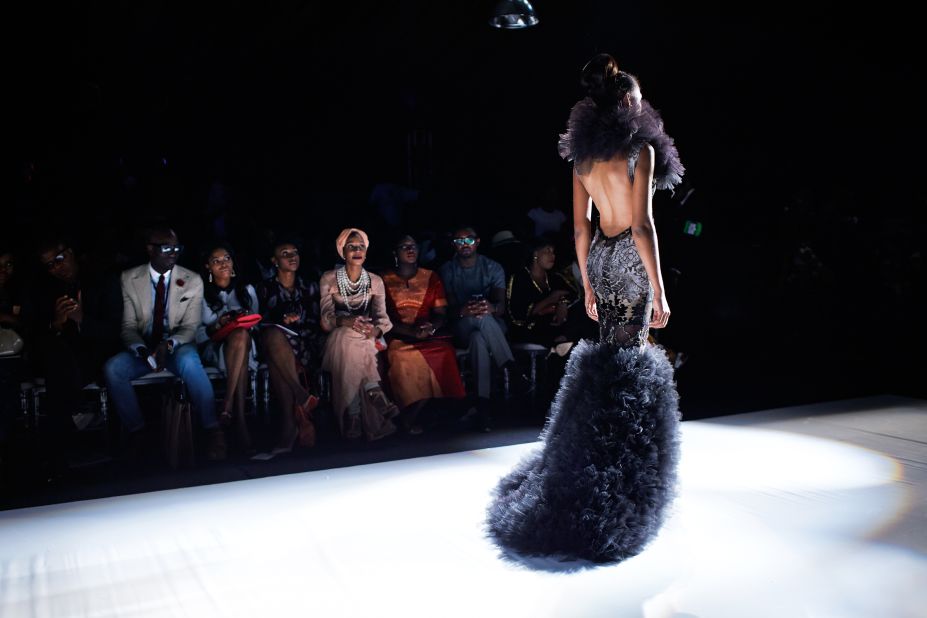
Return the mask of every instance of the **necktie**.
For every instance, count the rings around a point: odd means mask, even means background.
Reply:
[[[155,302],[151,335],[151,342],[152,346],[157,346],[163,338],[164,330],[165,304],[166,306],[164,274],[161,274],[156,287]]]

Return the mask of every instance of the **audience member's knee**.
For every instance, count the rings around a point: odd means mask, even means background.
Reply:
[[[478,331],[475,331],[471,333],[469,340],[471,346],[477,346],[486,347],[488,343],[482,333]]]
[[[277,328],[267,328],[261,332],[261,342],[264,348],[270,348],[281,343],[281,342],[286,341],[283,331]]]
[[[225,342],[226,346],[233,347],[237,349],[240,349],[247,346],[250,342],[250,336],[247,330],[243,328],[237,328],[229,334]]]
[[[176,348],[175,353],[178,369],[182,372],[189,370],[194,370],[198,368],[202,368],[201,360],[199,356],[196,352],[195,346],[191,344],[186,344]]]
[[[107,383],[117,383],[124,378],[127,353],[123,352],[110,357],[105,363],[103,369],[104,378]]]

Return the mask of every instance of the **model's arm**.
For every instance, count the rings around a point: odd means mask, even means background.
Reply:
[[[585,301],[587,314],[594,320],[598,320],[594,293],[587,275],[587,262],[592,236],[592,228],[589,211],[590,196],[574,169],[573,176],[573,209],[574,235],[576,254],[582,280],[581,284],[585,291]]]
[[[658,243],[652,215],[652,196],[654,149],[649,144],[641,149],[634,175],[632,190],[632,222],[631,226],[632,236],[654,291],[652,328],[662,328],[666,326],[670,311],[664,292],[659,256]]]

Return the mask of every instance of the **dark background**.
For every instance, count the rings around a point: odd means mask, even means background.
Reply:
[[[131,230],[152,215],[170,218],[189,248],[210,235],[216,207],[226,211],[225,233],[247,248],[263,229],[278,228],[305,238],[327,266],[334,232],[350,224],[368,228],[374,247],[386,244],[368,197],[376,183],[394,183],[421,191],[404,213],[404,228],[445,232],[457,221],[474,221],[486,239],[550,196],[569,211],[570,169],[555,149],[570,107],[580,97],[579,70],[594,53],[608,51],[641,80],[644,95],[660,111],[688,169],[684,191],[655,197],[655,212],[673,318],[661,341],[690,355],[678,374],[683,410],[688,419],[794,403],[885,392],[927,397],[922,377],[927,351],[923,324],[923,218],[921,88],[924,75],[916,23],[900,9],[881,4],[877,15],[775,5],[728,7],[702,3],[681,9],[668,4],[537,0],[541,25],[526,31],[494,31],[486,21],[491,2],[192,3],[153,1],[127,3],[22,3],[6,10],[7,103],[4,241],[26,251],[27,238],[53,227],[67,230],[73,242],[115,269],[142,261]],[[682,234],[687,219],[704,224],[699,237]],[[678,198],[690,188],[695,190],[683,206]],[[183,261],[197,267],[192,251]]]

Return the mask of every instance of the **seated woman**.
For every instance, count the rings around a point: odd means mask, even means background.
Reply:
[[[312,419],[312,412],[318,404],[318,398],[309,391],[310,378],[317,365],[319,343],[317,289],[316,284],[307,284],[297,274],[300,264],[299,248],[292,242],[283,240],[275,242],[271,260],[276,270],[275,276],[262,282],[258,292],[263,318],[260,340],[262,355],[268,365],[271,388],[283,413],[279,442],[271,454],[290,452],[298,441],[299,445],[310,447],[315,444],[315,429]]]
[[[415,420],[428,399],[445,397],[462,398],[466,396],[450,335],[435,335],[446,323],[447,302],[442,282],[437,273],[418,266],[418,248],[414,239],[406,234],[394,246],[396,269],[384,275],[387,312],[394,326],[387,338],[389,342],[387,351],[390,383],[393,394],[402,408],[402,422],[409,433],[422,433]]]
[[[244,416],[249,372],[257,370],[256,348],[250,328],[242,327],[234,328],[219,340],[211,339],[214,335],[241,316],[258,313],[258,301],[255,289],[235,274],[234,251],[227,245],[217,242],[205,254],[204,272],[203,328],[198,337],[203,364],[217,367],[227,375],[224,401],[217,414],[220,424],[229,425],[234,419],[241,448],[247,453],[252,452],[250,436]]]
[[[550,273],[555,263],[555,251],[552,243],[545,239],[534,239],[527,244],[527,265],[510,276],[507,287],[507,305],[511,340],[523,343],[532,343],[549,347],[574,340],[568,326],[569,306],[573,299],[568,286],[557,273]]]
[[[332,373],[332,396],[334,412],[343,437],[358,438],[364,433],[368,440],[375,440],[391,434],[397,429],[390,419],[398,414],[398,408],[387,398],[380,385],[380,377],[377,366],[377,339],[393,327],[385,309],[385,293],[383,279],[363,269],[368,246],[368,236],[360,229],[350,228],[342,231],[336,241],[336,251],[345,260],[345,264],[323,274],[320,282],[321,294],[321,326],[329,335],[325,346],[323,369]]]

